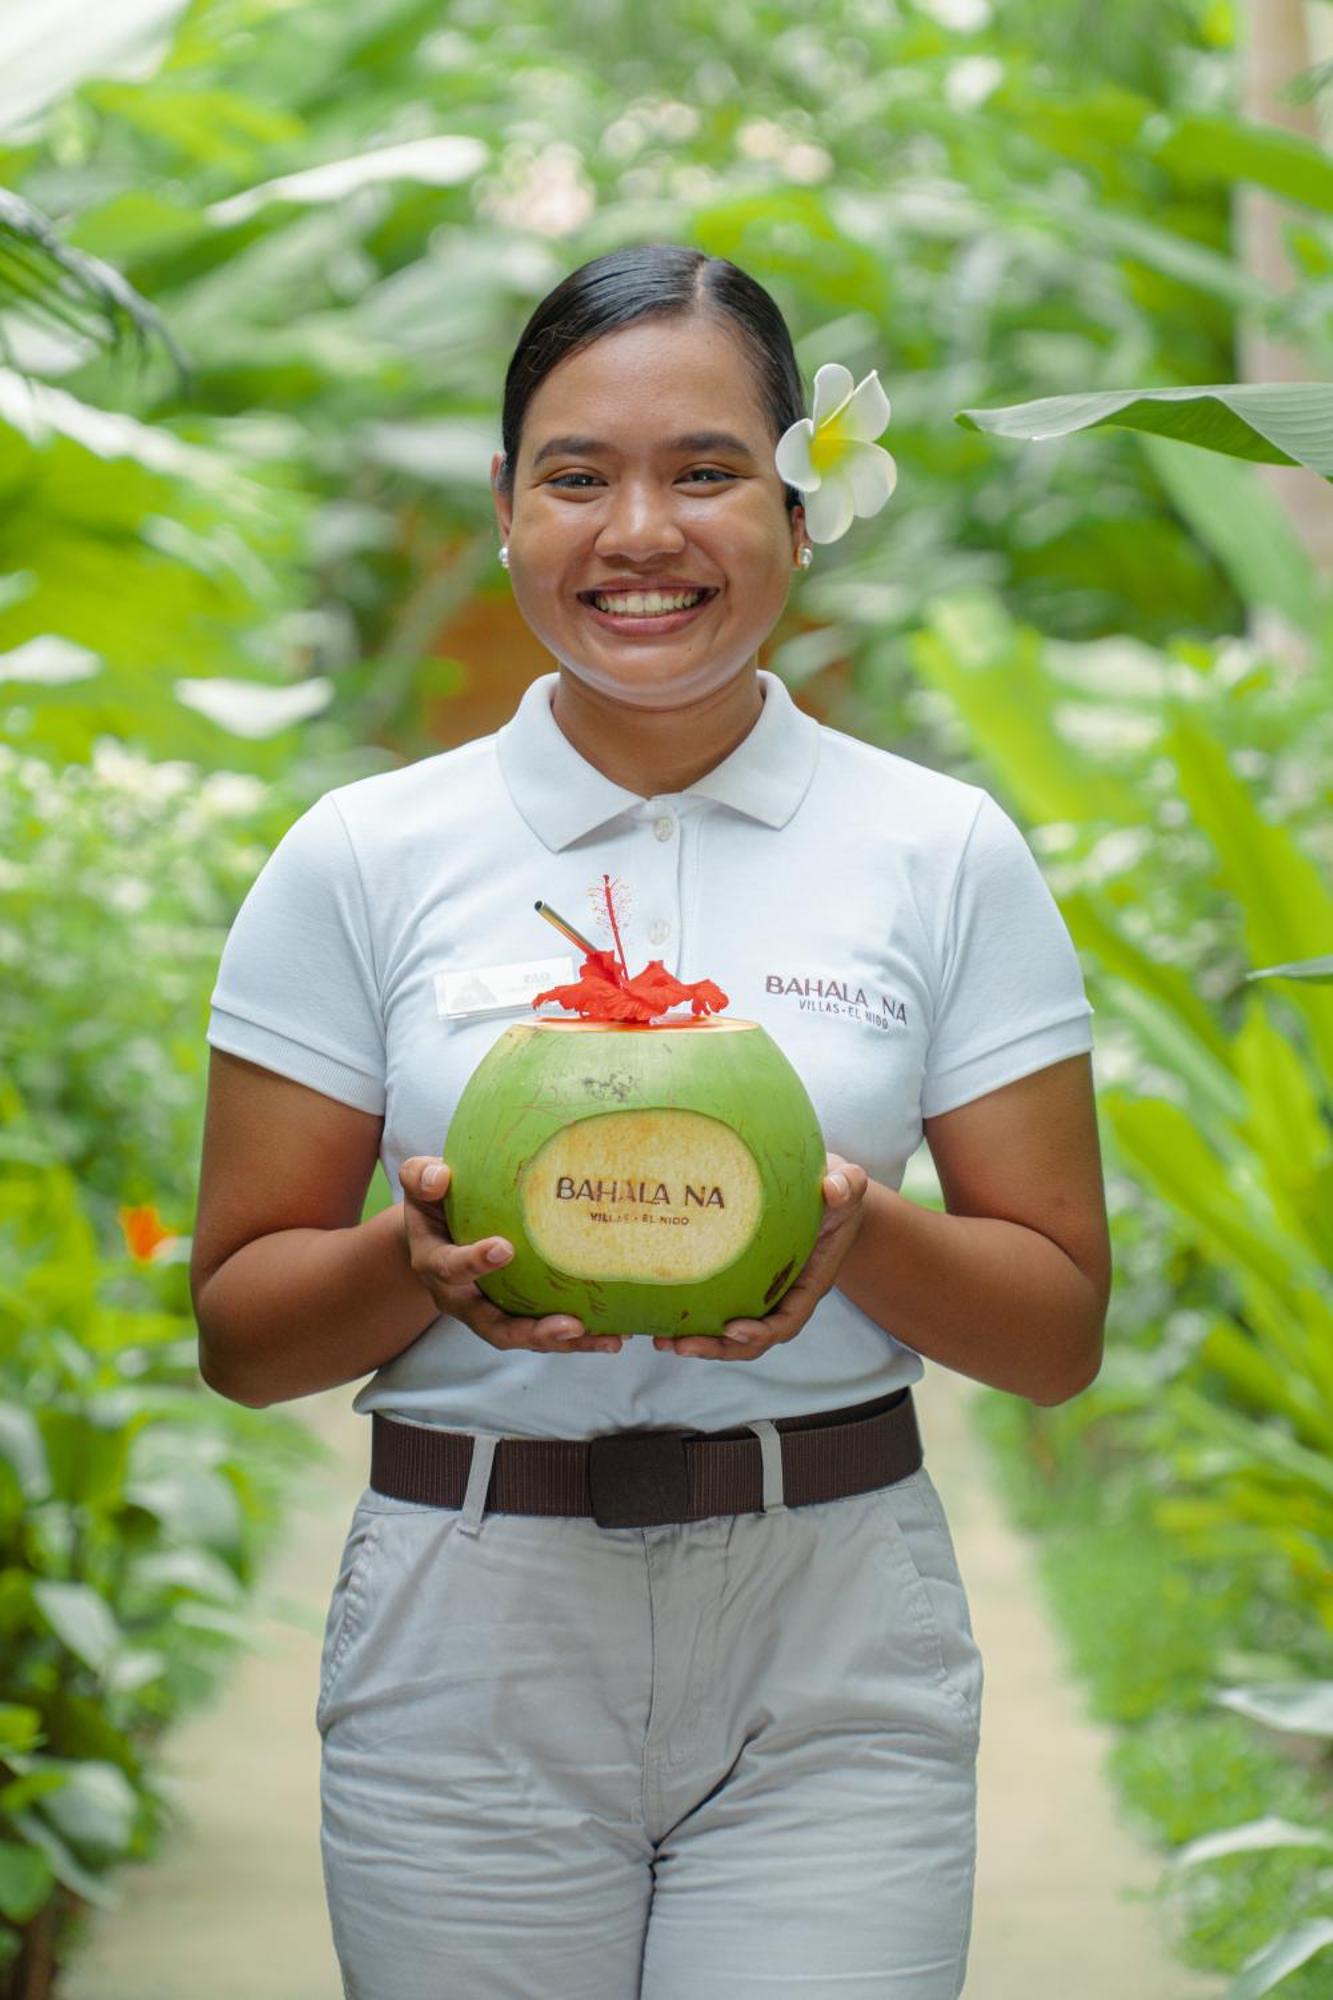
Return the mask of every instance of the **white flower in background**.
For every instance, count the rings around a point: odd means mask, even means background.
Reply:
[[[101,736],[94,741],[91,759],[91,774],[100,788],[152,804],[159,803],[193,791],[199,779],[199,768],[186,760],[155,760],[124,745],[117,737]]]
[[[790,147],[783,163],[788,180],[805,185],[817,184],[830,176],[834,167],[833,157],[824,147],[810,142],[799,142]]]
[[[740,125],[736,135],[737,148],[746,158],[776,163],[789,181],[812,184],[827,178],[833,168],[833,158],[824,147],[770,119],[753,118]]]
[[[198,802],[206,814],[224,818],[245,816],[258,811],[265,801],[266,787],[261,780],[249,774],[220,770],[207,774],[198,789]]]
[[[961,113],[982,105],[1004,79],[1003,63],[991,56],[974,55],[962,57],[950,65],[945,74],[944,95],[950,110]]]
[[[34,637],[11,651],[0,655],[0,680],[57,684],[90,678],[101,670],[102,662],[96,654],[58,635],[51,634]]]
[[[740,126],[736,134],[736,142],[739,150],[749,158],[767,160],[780,158],[788,142],[788,134],[780,124],[767,118],[756,118],[747,121]]]
[[[253,739],[267,738],[322,712],[333,699],[334,683],[327,677],[315,676],[291,685],[266,684],[219,677],[179,679],[173,685],[178,700],[234,734]]]
[[[596,209],[596,194],[586,175],[579,150],[565,141],[552,141],[535,154],[526,146],[512,146],[504,156],[498,178],[479,188],[477,206],[482,213],[506,225],[553,237],[565,236],[586,223]]]
[[[870,517],[882,509],[897,486],[897,466],[892,456],[875,442],[890,420],[890,402],[873,370],[854,387],[852,373],[842,364],[826,363],[815,373],[813,415],[793,423],[780,439],[775,454],[777,469],[784,482],[800,490],[805,510],[806,529],[813,543],[830,543],[843,536],[855,516]]]

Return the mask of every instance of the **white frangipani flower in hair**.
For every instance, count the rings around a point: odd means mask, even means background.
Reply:
[[[802,493],[806,529],[813,543],[830,543],[843,536],[855,516],[872,517],[886,504],[897,484],[897,466],[891,455],[874,441],[888,425],[891,405],[874,369],[854,386],[851,371],[839,363],[821,365],[814,379],[813,417],[795,421],[780,438],[775,455],[779,476]]]

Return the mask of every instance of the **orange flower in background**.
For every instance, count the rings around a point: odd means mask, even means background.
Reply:
[[[142,1261],[148,1261],[163,1242],[173,1240],[177,1233],[165,1227],[154,1205],[118,1208],[118,1215],[127,1248],[131,1256]]]

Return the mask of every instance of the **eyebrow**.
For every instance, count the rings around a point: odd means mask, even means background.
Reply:
[[[682,435],[668,441],[667,450],[679,452],[704,452],[718,450],[729,451],[752,459],[753,454],[743,440],[728,432],[717,430],[705,430]],[[612,453],[615,448],[609,444],[587,436],[565,435],[551,438],[538,450],[533,459],[534,467],[548,458],[562,456],[587,456]]]

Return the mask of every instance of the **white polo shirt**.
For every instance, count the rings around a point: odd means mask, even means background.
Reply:
[[[761,1022],[803,1078],[828,1146],[896,1189],[931,1117],[1092,1046],[1089,1005],[1069,933],[1020,831],[986,791],[820,724],[797,708],[782,680],[761,668],[762,715],[729,757],[683,792],[644,798],[602,775],[566,739],[550,710],[558,673],[538,677],[497,733],[331,790],[292,825],[251,887],[225,944],[211,1006],[207,1041],[384,1120],[380,1157],[391,1188],[406,1157],[439,1154],[460,1092],[486,1051],[543,987],[578,977],[579,956],[533,908],[541,898],[600,946],[593,904],[605,873],[629,891],[621,934],[631,973],[657,957],[682,981],[712,978],[729,997],[729,1014]],[[635,1337],[613,1355],[498,1351],[450,1316],[442,1316],[360,1388],[353,1406],[450,1428],[569,1438],[646,1424],[711,1428],[858,1403],[919,1379],[924,1361],[834,1287],[795,1339],[748,1363],[677,1357]]]

